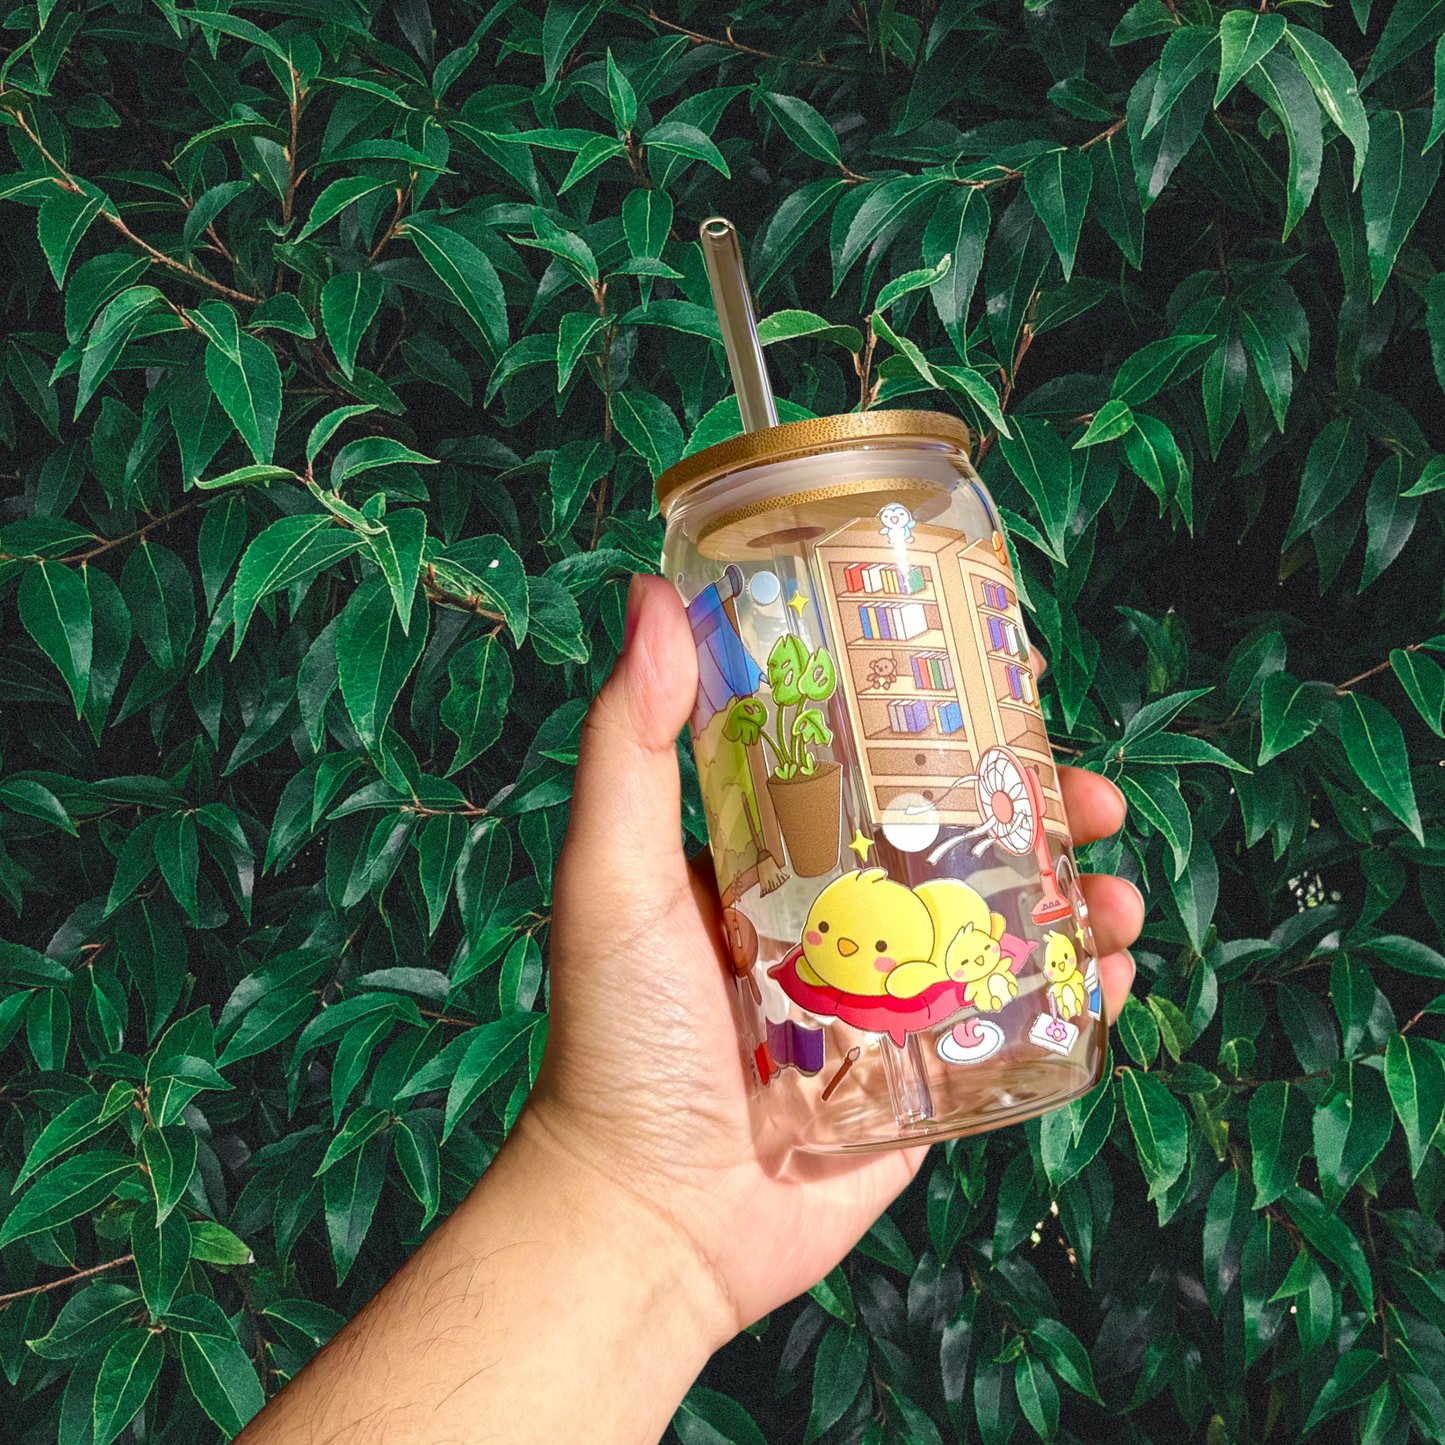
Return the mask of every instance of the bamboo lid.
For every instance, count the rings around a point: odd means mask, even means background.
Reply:
[[[847,449],[862,444],[897,442],[944,443],[969,456],[970,432],[964,421],[944,413],[914,410],[888,410],[803,419],[736,436],[679,460],[656,480],[658,505],[665,517],[675,499],[693,487],[740,468]]]

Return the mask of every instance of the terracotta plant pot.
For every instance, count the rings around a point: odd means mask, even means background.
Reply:
[[[793,869],[799,877],[818,877],[837,867],[841,841],[841,768],[837,762],[820,762],[812,775],[797,775],[786,780],[769,775],[767,786]]]

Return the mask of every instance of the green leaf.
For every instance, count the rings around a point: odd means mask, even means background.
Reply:
[[[454,582],[464,595],[479,597],[488,608],[495,610],[506,624],[516,645],[520,645],[528,629],[528,579],[516,554],[502,537],[490,534],[455,543],[445,552],[445,565],[440,558],[436,564],[437,577],[449,586]]]
[[[813,1378],[811,1405],[804,1435],[804,1445],[809,1445],[841,1418],[857,1396],[865,1378],[868,1353],[868,1338],[865,1331],[847,1328],[836,1321],[830,1326],[817,1350]]]
[[[95,1150],[65,1161],[35,1181],[16,1203],[0,1227],[0,1247],[44,1230],[52,1229],[94,1209],[108,1198],[118,1185],[132,1177],[136,1171],[134,1159],[111,1151]]]
[[[1394,1118],[1390,1097],[1385,1082],[1374,1068],[1347,1063],[1333,1073],[1333,1095],[1313,1111],[1312,1136],[1322,1185],[1329,1181],[1340,1194],[1348,1190],[1378,1155],[1390,1138]]]
[[[1353,418],[1337,417],[1325,426],[1311,444],[1302,476],[1298,502],[1282,546],[1285,551],[1298,538],[1311,530],[1345,500],[1363,472],[1367,457],[1368,444],[1363,428]]]
[[[606,55],[606,72],[609,103],[619,133],[630,132],[635,122],[637,113],[637,97],[631,82],[616,64],[610,47]]]
[[[394,1155],[402,1177],[424,1208],[422,1229],[434,1218],[440,1203],[440,1158],[436,1135],[432,1129],[414,1114],[401,1117],[393,1136]]]
[[[251,1250],[241,1239],[223,1225],[210,1221],[202,1220],[191,1224],[192,1247],[191,1257],[203,1262],[224,1267],[235,1267],[254,1262]]]
[[[1243,76],[1245,83],[1279,118],[1289,143],[1289,165],[1286,185],[1287,207],[1283,236],[1288,237],[1307,208],[1318,185],[1323,154],[1323,135],[1319,102],[1291,52],[1286,49],[1273,48]]]
[[[1000,436],[999,447],[1011,470],[1035,504],[1046,535],[1057,554],[1063,556],[1065,531],[1077,507],[1074,475],[1067,447],[1055,427],[1039,418],[1014,417],[1011,436]]]
[[[375,749],[401,689],[418,661],[426,641],[427,625],[419,625],[407,633],[402,629],[386,579],[378,574],[365,582],[353,593],[338,619],[336,646],[341,694],[359,737],[368,749]]]
[[[1370,145],[1363,169],[1362,197],[1373,300],[1378,301],[1397,258],[1438,179],[1443,152],[1435,148],[1422,156],[1429,121],[1424,110],[1400,111],[1385,109],[1375,112],[1370,124]]]
[[[1185,870],[1192,846],[1193,832],[1189,809],[1180,790],[1177,771],[1170,767],[1132,769],[1119,777],[1118,783],[1132,809],[1162,833],[1172,852],[1174,861],[1173,879],[1178,880]]]
[[[13,779],[0,784],[0,805],[20,814],[53,824],[73,836],[78,837],[78,832],[68,813],[57,797],[40,783],[30,779]]]
[[[409,215],[399,233],[412,239],[422,257],[479,328],[498,357],[507,350],[509,338],[505,296],[495,268],[486,255],[468,239],[442,224],[436,212]]]
[[[450,687],[439,713],[441,722],[458,737],[457,748],[446,775],[451,776],[492,745],[500,736],[513,686],[512,666],[497,638],[487,637],[468,642],[454,654],[448,665]]]
[[[305,225],[294,239],[301,241],[356,202],[368,195],[380,190],[395,188],[392,182],[368,176],[353,176],[339,179],[328,184],[314,202]]]
[[[1364,786],[1423,843],[1424,835],[1410,775],[1404,736],[1399,724],[1386,708],[1369,696],[1352,691],[1341,700],[1339,712],[1340,739],[1349,760]]]
[[[1290,749],[1314,732],[1323,715],[1323,692],[1319,687],[1304,685],[1287,672],[1281,671],[1266,676],[1261,687],[1261,743],[1258,760],[1261,767]]]
[[[234,630],[232,656],[236,657],[257,604],[272,593],[298,584],[345,557],[362,545],[363,538],[354,531],[335,525],[330,514],[302,513],[275,521],[250,544],[241,560],[231,592],[234,599]]]
[[[1420,503],[1404,495],[1409,478],[1402,457],[1391,455],[1377,468],[1366,497],[1365,518],[1367,540],[1365,559],[1358,591],[1362,591],[1376,580],[1382,572],[1396,560],[1413,532]]]
[[[1126,109],[1127,132],[1139,207],[1145,212],[1156,202],[1179,164],[1192,148],[1209,113],[1212,90],[1210,73],[1204,69],[1199,70],[1168,109],[1166,120],[1151,131],[1145,129],[1152,113],[1153,99],[1161,84],[1160,63],[1156,62],[1136,83],[1131,91]]]
[[[985,277],[985,314],[995,351],[1006,372],[1012,374],[1017,340],[1035,293],[1054,252],[1051,237],[1026,195],[1016,195],[1001,217],[988,250]]]
[[[1361,89],[1368,88],[1375,80],[1424,46],[1435,40],[1445,25],[1445,17],[1439,0],[1401,0],[1390,9],[1384,30],[1374,48],[1368,69],[1361,82]]]
[[[1136,411],[1133,426],[1123,437],[1124,454],[1130,470],[1140,477],[1159,500],[1161,516],[1168,501],[1187,495],[1192,472],[1169,427],[1158,418]]]
[[[101,1364],[94,1395],[94,1445],[108,1445],[129,1423],[147,1399],[159,1376],[165,1353],[160,1335],[145,1330],[133,1329],[120,1334],[108,1349]]]
[[[1286,34],[1287,27],[1283,15],[1261,13],[1251,10],[1228,11],[1222,18],[1219,27],[1221,66],[1213,100],[1214,106],[1217,110],[1241,78],[1272,50]]]
[[[952,256],[951,266],[929,289],[934,307],[961,361],[968,362],[967,327],[969,309],[983,263],[991,216],[985,191],[962,186],[948,191],[932,212],[924,230],[922,245],[924,265],[934,266],[945,256]]]
[[[185,1194],[196,1169],[199,1145],[195,1133],[186,1125],[169,1125],[163,1128],[147,1127],[141,1135],[140,1146],[141,1158],[149,1172],[151,1188],[155,1196],[158,1220],[163,1223]]]
[[[1352,1349],[1340,1356],[1329,1378],[1315,1397],[1302,1431],[1306,1435],[1330,1414],[1357,1404],[1369,1397],[1386,1375],[1385,1361],[1376,1353],[1365,1349]]]
[[[11,1191],[15,1192],[38,1170],[76,1145],[98,1134],[130,1105],[134,1092],[123,1083],[118,1083],[106,1094],[88,1093],[73,1101],[45,1126],[29,1150]]]
[[[1155,1199],[1164,1193],[1182,1173],[1188,1161],[1188,1128],[1186,1116],[1178,1102],[1152,1075],[1124,1067],[1119,1073],[1119,1089],[1136,1147],[1139,1163],[1148,1186],[1148,1198]]]
[[[466,1035],[467,1042],[450,1080],[442,1138],[443,1144],[468,1110],[486,1090],[502,1078],[515,1063],[525,1056],[529,1034],[538,1021],[532,1014],[518,1011],[482,1026]]]
[[[643,145],[648,148],[681,155],[689,159],[702,161],[728,179],[731,174],[721,151],[706,134],[695,126],[677,121],[668,121],[652,127],[641,139]]]
[[[1396,648],[1390,652],[1391,666],[1406,693],[1430,728],[1439,736],[1445,737],[1445,730],[1441,727],[1445,719],[1445,669],[1417,651],[1410,651]]]
[[[280,371],[272,351],[260,340],[242,332],[239,338],[237,355],[233,357],[213,341],[206,347],[205,374],[212,391],[258,463],[271,463],[281,411],[282,388]]]
[[[162,1219],[154,1203],[145,1203],[131,1217],[131,1247],[142,1294],[152,1315],[158,1318],[170,1308],[192,1255],[192,1228],[183,1215],[174,1210]]]
[[[1094,180],[1094,168],[1087,155],[1077,149],[1070,148],[1053,151],[1029,163],[1024,172],[1026,191],[1035,211],[1046,227],[1060,261],[1065,281],[1071,276],[1083,222]]]
[[[404,632],[409,631],[413,604],[418,588],[419,571],[426,538],[426,516],[420,509],[407,509],[388,516],[384,529],[366,539],[366,545],[385,576],[391,591],[398,619]]]
[[[30,1349],[42,1359],[59,1361],[79,1358],[100,1343],[110,1340],[127,1324],[143,1317],[144,1305],[140,1295],[131,1287],[104,1279],[73,1292],[63,1305],[57,1318],[45,1334],[28,1342]]]
[[[1310,84],[1323,111],[1351,143],[1354,155],[1353,182],[1358,187],[1368,150],[1370,129],[1364,106],[1360,99],[1355,75],[1348,62],[1328,40],[1303,26],[1286,26],[1284,36],[1302,73]]]
[[[838,1265],[825,1278],[808,1291],[809,1296],[831,1315],[851,1328],[856,1321],[856,1309],[850,1285],[842,1267]]]
[[[1176,335],[1146,345],[1128,357],[1117,372],[1111,387],[1111,398],[1120,400],[1132,407],[1148,401],[1160,391],[1191,374],[1203,362],[1202,349],[1215,341],[1215,337],[1200,335]]]
[[[76,718],[80,717],[89,684],[93,645],[93,624],[90,594],[80,573],[58,562],[35,562],[26,567],[20,583],[18,599],[20,619],[33,640],[60,671],[74,703]]]
[[[41,204],[38,215],[38,239],[56,286],[63,289],[69,265],[77,248],[96,217],[107,203],[105,197],[90,187],[78,193],[62,190],[53,191]]]
[[[1094,1382],[1093,1370],[1088,1352],[1069,1328],[1060,1321],[1042,1317],[1030,1329],[1029,1338],[1037,1353],[1070,1388],[1096,1402],[1102,1404]]]
[[[1117,134],[1090,149],[1095,175],[1093,194],[1095,217],[1131,266],[1137,270],[1142,263],[1144,218],[1128,140]]]
[[[627,391],[616,394],[613,399],[613,420],[618,433],[627,444],[643,457],[655,479],[682,455],[684,443],[683,433],[672,410],[657,397],[645,392]]]
[[[322,288],[320,301],[322,319],[326,334],[343,374],[350,380],[353,374],[356,355],[363,335],[375,317],[382,303],[384,288],[380,276],[371,269],[334,275]]]
[[[1128,432],[1134,426],[1134,417],[1129,405],[1117,397],[1107,402],[1094,414],[1082,436],[1072,444],[1074,451],[1114,440]]]
[[[199,866],[199,842],[194,814],[185,813],[168,815],[160,820],[155,836],[155,856],[163,878],[176,901],[191,919],[194,925],[199,926],[199,907],[197,897]]]
[[[1294,1186],[1301,1160],[1310,1147],[1312,1108],[1300,1086],[1284,1082],[1270,1082],[1257,1089],[1250,1098],[1248,1116],[1255,1193],[1254,1208],[1258,1210],[1273,1202]]]
[[[683,1445],[767,1445],[765,1438],[753,1419],[741,1405],[728,1396],[700,1385],[693,1385],[673,1415],[672,1426]]]
[[[130,552],[121,574],[120,589],[140,640],[161,672],[173,673],[183,667],[195,626],[194,592],[191,574],[179,557],[164,545],[145,539]]]
[[[389,1123],[388,1111],[372,1106],[362,1106],[354,1111],[331,1141],[321,1162],[314,1172],[319,1177],[363,1145]]]
[[[1171,32],[1161,55],[1158,73],[1142,133],[1146,138],[1169,115],[1191,83],[1214,70],[1227,27],[1222,24],[1218,33],[1210,26],[1183,26]],[[1221,98],[1217,96],[1213,104],[1218,105]]]
[[[1396,1035],[1389,1040],[1385,1058],[1385,1080],[1391,1101],[1404,1129],[1409,1152],[1412,1175],[1418,1175],[1427,1150],[1445,1111],[1445,1067],[1440,1056],[1424,1041]]]
[[[797,97],[759,89],[757,96],[776,120],[789,141],[801,151],[817,160],[836,165],[842,165],[841,152],[836,134],[821,114],[809,103]]]
[[[246,1423],[266,1402],[253,1365],[233,1334],[204,1333],[177,1327],[176,1334],[185,1378],[196,1399],[209,1417],[228,1437],[239,1433]],[[178,1309],[197,1296],[189,1296],[176,1304]]]
[[[1015,1367],[1014,1383],[1020,1406],[1027,1420],[1041,1439],[1049,1443],[1055,1438],[1059,1425],[1060,1403],[1058,1389],[1041,1360],[1034,1356],[1024,1356]]]

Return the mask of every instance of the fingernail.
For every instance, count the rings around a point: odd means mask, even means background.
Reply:
[[[624,623],[624,637],[622,651],[626,653],[631,644],[640,610],[643,590],[642,581],[642,574],[633,574],[629,584]]]
[[[1126,798],[1119,786],[1110,779],[1104,777],[1103,781],[1107,782],[1115,793],[1118,799],[1121,812],[1127,814],[1128,807]]]
[[[1129,987],[1132,991],[1134,981],[1137,976],[1137,964],[1131,950],[1127,949],[1121,950],[1129,960],[1131,968],[1131,975]]]

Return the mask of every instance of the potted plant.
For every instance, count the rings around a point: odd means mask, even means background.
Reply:
[[[819,762],[811,749],[831,743],[832,735],[820,706],[834,694],[837,678],[835,666],[827,650],[821,646],[810,652],[800,638],[787,634],[776,641],[767,660],[767,679],[776,709],[771,732],[766,706],[756,697],[737,698],[731,706],[724,728],[725,736],[750,747],[761,739],[771,750],[776,763],[766,782],[793,868],[800,877],[818,877],[836,867],[840,853],[841,767],[834,761]]]

